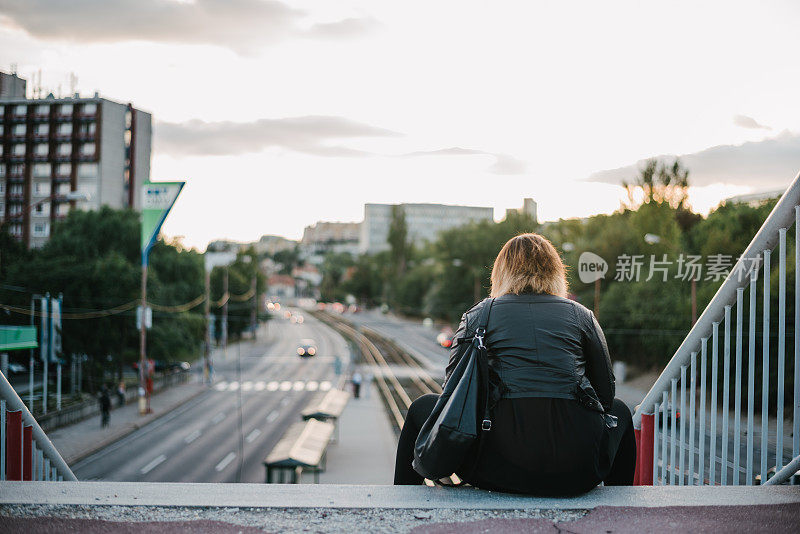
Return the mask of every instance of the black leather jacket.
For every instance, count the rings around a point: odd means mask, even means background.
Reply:
[[[541,397],[573,399],[598,412],[610,412],[615,393],[615,380],[604,335],[592,312],[577,302],[553,295],[529,293],[517,295],[509,294],[496,298],[490,314],[485,340],[489,353],[489,363],[499,375],[503,398]],[[477,325],[479,303],[464,314],[455,336],[446,373],[448,379],[463,352],[464,343],[470,342]]]

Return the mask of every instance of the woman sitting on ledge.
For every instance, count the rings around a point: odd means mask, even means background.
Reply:
[[[624,403],[615,398],[614,376],[604,335],[592,312],[567,297],[566,269],[556,249],[546,238],[536,234],[522,234],[508,241],[495,260],[491,276],[491,296],[495,298],[489,317],[486,335],[490,367],[497,373],[501,397],[492,410],[492,424],[476,457],[458,476],[471,485],[490,490],[556,496],[584,493],[602,482],[606,485],[629,485],[633,483],[636,453],[631,413]],[[417,399],[410,406],[398,443],[394,483],[398,485],[422,484],[424,479],[412,469],[414,445],[418,434],[439,397],[430,393]],[[477,305],[464,314],[454,340],[471,336],[477,327]],[[461,352],[454,344],[446,371],[446,381],[450,376]]]

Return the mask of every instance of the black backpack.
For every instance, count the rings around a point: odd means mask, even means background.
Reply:
[[[491,428],[488,354],[484,340],[490,312],[495,299],[486,299],[481,303],[480,316],[477,328],[472,336],[459,340],[459,344],[469,343],[448,380],[432,412],[421,429],[416,440],[412,466],[417,473],[431,480],[437,480],[457,472],[469,472],[480,451],[481,439]]]

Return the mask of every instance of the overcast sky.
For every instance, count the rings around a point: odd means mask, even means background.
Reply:
[[[729,195],[786,187],[800,168],[800,67],[796,35],[800,14],[798,2],[639,2],[511,2],[342,0],[279,1],[275,0],[0,0],[0,70],[15,66],[24,78],[41,68],[44,87],[67,95],[70,71],[78,76],[77,90],[123,101],[154,114],[152,180],[187,180],[187,184],[163,230],[201,249],[213,238],[253,240],[266,233],[299,238],[304,227],[319,220],[359,221],[365,202],[425,202],[493,206],[497,219],[528,196],[538,200],[541,218],[548,220],[614,211],[619,205],[621,180],[633,178],[639,161],[649,157],[680,155],[690,170],[691,203],[704,212]]]

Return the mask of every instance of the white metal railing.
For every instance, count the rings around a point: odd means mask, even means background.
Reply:
[[[0,372],[0,481],[11,480],[76,481],[76,477],[53,445],[4,375]]]
[[[637,476],[639,484],[724,485],[780,484],[787,481],[800,467],[800,275],[800,173],[785,192],[634,414],[634,425],[640,437]],[[789,293],[794,307],[793,410],[787,426],[784,413],[787,346],[786,318],[787,300],[787,232],[793,224],[795,229],[794,287]],[[771,317],[771,273],[773,250],[778,247],[778,318]],[[761,413],[758,421],[755,412],[756,376],[761,380]],[[768,396],[772,371],[777,379],[775,399]],[[756,346],[757,329],[762,335],[761,347]],[[778,353],[771,355],[772,345],[776,340]],[[743,422],[742,410],[745,406],[747,414]],[[776,408],[770,410],[771,400]]]

